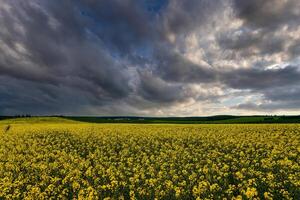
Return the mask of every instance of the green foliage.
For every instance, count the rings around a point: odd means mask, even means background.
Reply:
[[[29,124],[22,123],[13,125],[7,134],[0,134],[0,199],[150,199],[280,199],[300,199],[300,125],[294,125],[163,125],[104,124],[41,123],[37,124]],[[0,131],[4,129],[5,124],[1,124]]]
[[[77,123],[81,122],[96,123],[123,123],[146,124],[261,124],[296,123],[300,123],[300,116],[238,116],[222,115],[217,116],[203,117],[84,117],[76,116],[62,117],[64,116],[56,117],[7,117],[0,117],[0,123],[13,124],[18,123],[16,124],[22,123],[26,124],[31,123]]]
[[[154,123],[158,124],[162,123],[171,124],[247,124],[252,123],[256,124],[279,123],[300,123],[300,116],[233,116],[225,115],[223,116],[199,117],[140,117],[64,117],[62,118],[81,122],[100,123],[132,123],[145,124]]]
[[[17,118],[10,118],[2,120],[0,120],[0,125],[3,124],[35,124],[39,123],[50,124],[67,123],[75,123],[74,121],[59,117],[19,117]]]

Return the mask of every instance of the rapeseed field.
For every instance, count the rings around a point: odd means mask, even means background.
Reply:
[[[300,199],[300,125],[257,125],[253,124],[243,125],[186,125],[104,124],[72,123],[35,123],[31,124],[19,123],[9,125],[2,122],[0,126],[0,199]]]

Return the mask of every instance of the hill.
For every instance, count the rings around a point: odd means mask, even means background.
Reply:
[[[241,116],[221,115],[216,116],[202,117],[145,117],[125,116],[103,117],[77,116],[64,116],[58,117],[54,116],[42,117],[3,117],[5,116],[0,117],[0,123],[11,123],[9,124],[18,123],[75,123],[79,122],[96,123],[137,123],[141,124],[156,123],[182,124],[248,124],[253,123],[257,124],[282,123],[300,123],[300,116]]]

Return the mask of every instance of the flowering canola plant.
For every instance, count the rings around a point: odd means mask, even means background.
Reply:
[[[98,124],[76,123],[58,123],[28,124],[12,124],[9,130],[5,131],[5,124],[0,125],[0,199],[170,199],[300,199],[300,126],[295,124],[289,125],[274,124],[270,125],[194,125]]]

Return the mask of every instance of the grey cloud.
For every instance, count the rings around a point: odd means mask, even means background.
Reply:
[[[256,68],[242,69],[235,70],[231,72],[228,72],[223,75],[223,80],[225,84],[232,88],[239,89],[245,89],[260,90],[270,88],[285,86],[291,86],[300,83],[300,73],[298,67],[294,66],[288,66],[284,68],[274,69],[260,69]]]
[[[288,49],[290,56],[291,54],[292,59],[294,57],[296,57],[300,55],[300,39],[296,41],[288,48],[290,49]]]
[[[81,88],[90,91],[98,97],[109,98],[121,98],[128,95],[130,88],[128,85],[128,78],[126,74],[126,68],[113,60],[108,53],[104,51],[104,47],[96,41],[91,40],[86,32],[83,22],[77,19],[77,14],[73,4],[70,2],[59,3],[55,2],[50,3],[45,1],[39,3],[40,9],[28,3],[16,1],[12,1],[8,3],[13,7],[10,12],[1,12],[2,26],[8,30],[1,34],[1,42],[5,44],[0,50],[2,54],[1,58],[0,69],[2,76],[4,75],[40,83],[56,85],[77,86],[82,87],[91,83],[89,88]],[[26,52],[22,53],[18,51],[12,41],[22,45]],[[53,28],[48,22],[54,17],[58,24],[58,28]],[[10,51],[15,52],[19,58],[14,58]],[[24,29],[23,33],[17,30],[16,27],[20,27]],[[75,81],[81,80],[81,83],[72,83]],[[6,25],[7,23],[16,25],[12,26]],[[32,3],[37,3],[33,0]]]
[[[148,41],[152,40],[156,37],[156,27],[149,21],[148,16],[147,10],[141,8],[140,4],[133,0],[127,0],[121,1],[115,0],[109,1],[101,0],[99,1],[82,1],[81,8],[81,12],[84,18],[89,22],[89,26],[93,28],[93,33],[101,40],[111,48],[118,51],[121,54],[127,55],[136,48],[142,46],[148,45]]]
[[[286,110],[295,111],[299,109],[300,99],[300,92],[299,81],[294,84],[295,85],[290,84],[284,85],[285,84],[277,85],[273,86],[275,87],[263,88],[260,89],[260,93],[262,94],[262,98],[257,100],[259,102],[247,102],[241,103],[235,106],[232,108],[245,110],[264,111],[269,111]]]
[[[300,101],[300,88],[298,85],[294,87],[281,87],[268,90],[264,92],[264,97],[269,100],[274,101],[281,101],[285,102],[292,101]]]
[[[218,36],[218,41],[221,47],[226,48],[237,50],[248,48],[256,44],[261,41],[261,35],[262,37],[261,31],[254,31],[250,29],[241,29],[243,30],[237,29],[239,30],[232,30],[228,32],[225,32]]]
[[[156,108],[159,108],[177,103],[184,103],[190,100],[195,101],[201,101],[218,102],[218,98],[222,98],[222,94],[218,94],[214,92],[214,87],[217,85],[205,83],[204,87],[210,87],[211,91],[206,90],[204,91],[195,88],[195,84],[188,82],[181,82],[167,81],[150,71],[144,70],[139,70],[140,83],[138,86],[138,93],[143,100],[137,104],[132,105],[138,106],[142,108],[148,107],[154,104]]]
[[[75,90],[71,88],[54,86],[50,85],[38,85],[33,83],[33,82],[16,79],[8,77],[0,77],[1,86],[0,89],[0,113],[5,115],[16,114],[37,114],[41,115],[46,114],[64,114],[73,112],[77,112],[78,110],[82,109],[82,105],[87,103],[92,104],[86,98],[90,94],[79,90]],[[88,97],[92,99],[92,96]]]
[[[222,9],[227,1],[213,0],[191,0],[187,1],[177,0],[170,1],[162,20],[163,21],[164,31],[167,33],[175,33],[179,34],[183,33],[187,33],[192,30],[198,28],[202,25],[211,20],[217,12],[218,10]]]
[[[228,32],[225,32],[218,36],[218,42],[220,46],[225,50],[230,50],[241,55],[245,58],[251,56],[259,56],[272,55],[272,54],[285,51],[285,47],[288,42],[290,42],[290,39],[286,37],[283,33],[279,34],[275,32],[262,29],[257,29],[245,28],[243,27],[242,29],[232,30]]]
[[[240,55],[246,59],[250,56],[254,56],[261,57],[278,53],[283,53],[288,57],[297,57],[297,52],[293,45],[289,47],[290,51],[286,51],[286,47],[290,46],[294,38],[289,37],[289,33],[295,32],[297,35],[297,29],[300,25],[299,21],[300,15],[300,2],[297,0],[289,0],[285,1],[277,0],[254,0],[250,1],[246,0],[233,0],[234,11],[239,18],[243,20],[243,25],[237,29],[222,33],[218,37],[218,41],[221,47],[225,50],[231,50],[235,53]]]
[[[282,102],[268,102],[259,104],[255,103],[246,103],[240,104],[236,106],[232,107],[232,108],[236,109],[252,111],[266,112],[282,111],[296,111],[299,109],[299,105],[300,101],[287,101],[289,102],[284,101]]]
[[[106,114],[135,113],[158,108],[162,106],[170,106],[190,100],[218,103],[219,95],[193,90],[192,84],[201,85],[204,91],[214,84],[224,91],[234,89],[249,91],[249,94],[258,93],[263,95],[266,100],[277,102],[274,107],[294,102],[282,98],[288,94],[280,93],[276,97],[270,92],[281,87],[293,89],[299,84],[300,74],[298,67],[292,65],[279,69],[266,69],[265,58],[275,53],[290,54],[292,59],[299,56],[297,38],[292,45],[291,40],[280,28],[285,24],[290,29],[297,29],[300,23],[295,20],[299,13],[295,12],[299,5],[297,0],[283,1],[275,0],[233,1],[233,8],[238,17],[244,21],[243,26],[233,30],[216,28],[211,30],[211,35],[200,35],[201,46],[207,55],[202,59],[210,66],[204,66],[191,61],[186,57],[184,43],[186,36],[205,28],[208,23],[213,27],[217,20],[222,19],[221,13],[230,7],[229,1],[212,0],[200,0],[184,1],[174,0],[166,1],[161,10],[154,12],[144,7],[143,1],[127,0],[72,1],[44,0],[21,1],[15,0],[0,0],[0,114],[24,112],[39,114],[80,113],[87,114],[101,112]],[[253,65],[246,69],[221,68],[213,66],[216,60],[221,62],[244,60]],[[262,63],[259,69],[248,57],[253,57]],[[221,57],[225,54],[234,55],[230,58]],[[211,44],[213,36],[217,40],[216,44]],[[299,96],[295,90],[290,95]],[[9,10],[2,5],[9,5]],[[174,35],[175,41],[169,38]],[[213,46],[208,52],[206,48]],[[201,40],[210,37],[208,41]]]
[[[159,76],[166,81],[176,83],[214,83],[218,82],[226,85],[230,88],[239,89],[262,90],[261,89],[293,85],[300,83],[300,72],[298,67],[292,65],[281,68],[267,69],[253,66],[249,68],[234,69],[226,70],[210,68],[198,65],[191,62],[187,60],[178,54],[170,54],[162,53],[163,58],[157,59],[160,61],[156,72],[158,77]]]
[[[162,103],[180,102],[188,98],[185,93],[184,88],[182,84],[174,84],[168,83],[159,78],[154,76],[149,72],[140,72],[140,76],[141,82],[139,90],[143,98],[149,101],[152,101]]]
[[[279,26],[283,25],[287,25],[295,23],[299,19],[300,13],[299,14],[300,2],[297,0],[289,0],[285,1],[279,0],[234,0],[234,5],[236,9],[238,16],[242,18],[247,23],[254,26],[265,27],[273,29]]]
[[[185,58],[181,55],[177,53],[173,52],[169,52],[161,48],[157,53],[157,58],[158,62],[156,71],[157,75],[162,77],[164,80],[172,82],[195,83],[208,83],[212,82],[216,80],[216,74],[213,69],[198,65],[193,63]]]

